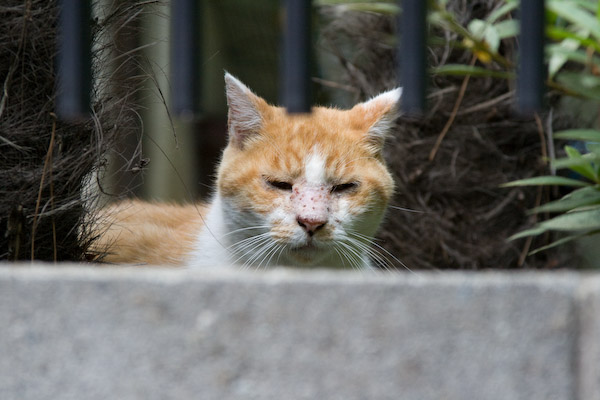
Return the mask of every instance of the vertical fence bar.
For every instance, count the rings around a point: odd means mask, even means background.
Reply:
[[[56,112],[59,118],[66,120],[75,120],[83,118],[89,115],[90,107],[91,83],[91,59],[90,4],[88,0],[58,0],[59,10],[58,49],[56,61],[57,66],[57,79]]]
[[[171,58],[170,62],[172,93],[172,106],[174,114],[184,117],[190,117],[198,112],[199,92],[199,52],[199,0],[172,0],[171,11]]]
[[[520,5],[520,28],[519,51],[519,66],[517,82],[517,99],[519,111],[523,113],[530,113],[541,111],[543,107],[544,83],[545,79],[544,52],[545,37],[544,33],[545,27],[545,17],[544,0],[521,0]]]
[[[303,113],[310,112],[311,101],[310,96],[310,48],[311,26],[311,0],[284,0],[285,14],[285,23],[283,35],[283,57],[281,69],[281,103],[287,109],[288,113]]]
[[[404,113],[411,114],[419,114],[423,112],[426,106],[425,96],[427,71],[426,52],[426,26],[427,0],[400,0],[401,11],[398,21],[400,36],[398,54],[400,60],[399,67],[400,84],[403,88],[401,108]]]

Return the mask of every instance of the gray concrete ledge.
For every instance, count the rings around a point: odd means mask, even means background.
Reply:
[[[192,271],[152,269],[107,269],[73,266],[55,268],[2,266],[0,272],[0,399],[281,399],[373,399],[600,400],[600,276],[571,273],[443,273],[367,275],[349,272],[276,270],[264,273],[244,273],[230,270]]]

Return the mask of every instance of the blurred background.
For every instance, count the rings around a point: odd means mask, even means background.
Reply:
[[[170,104],[171,89],[169,84],[170,24],[170,4],[158,2],[146,11],[134,26],[123,29],[116,27],[120,52],[141,51],[141,58],[127,60],[131,65],[118,64],[119,73],[126,75],[147,75],[143,89],[138,92],[136,101],[140,104],[139,121],[139,135],[123,135],[110,155],[109,166],[103,182],[106,191],[118,196],[133,195],[151,200],[188,202],[208,195],[213,182],[212,176],[215,164],[226,141],[227,111],[223,79],[224,71],[228,71],[240,79],[269,102],[276,103],[278,90],[277,82],[279,41],[279,2],[275,0],[254,1],[250,0],[210,0],[199,2],[200,10],[197,23],[200,28],[200,93],[199,113],[191,118],[182,119],[170,114],[166,105]],[[110,12],[112,0],[102,0],[96,12]]]
[[[600,11],[597,0],[546,1],[545,110],[534,115],[523,115],[514,108],[519,46],[519,2],[512,0],[432,0],[427,17],[428,106],[419,118],[402,115],[384,149],[398,188],[376,243],[389,252],[389,267],[418,269],[555,268],[597,264],[598,233],[600,229],[600,134],[598,119],[600,104]],[[0,8],[0,59],[0,72],[5,87],[0,103],[0,259],[86,260],[86,250],[93,241],[97,193],[101,193],[101,204],[131,195],[154,201],[188,202],[207,198],[213,185],[213,170],[226,139],[226,106],[223,77],[226,69],[271,103],[278,103],[281,30],[285,20],[279,0],[198,0],[200,106],[197,115],[183,119],[170,113],[170,2],[161,0],[136,1],[93,0],[91,21],[93,78],[91,119],[72,121],[56,120],[56,66],[58,2],[44,0],[5,0]],[[348,106],[396,86],[402,57],[415,57],[398,49],[404,34],[397,30],[403,2],[392,0],[313,0],[311,83],[313,104]],[[543,185],[527,186],[527,182],[504,187],[509,182],[545,175]],[[552,184],[567,176],[583,189],[558,188]]]
[[[587,61],[594,62],[594,49],[581,25],[570,17],[575,6],[578,12],[593,15],[596,7],[591,0],[569,8],[552,1],[547,4],[547,28],[552,42],[547,46],[548,90],[545,98],[547,109],[538,115],[526,117],[515,112],[514,101],[516,54],[518,47],[518,2],[507,0],[441,1],[429,2],[429,107],[420,119],[403,118],[386,152],[400,189],[393,204],[423,212],[414,214],[391,211],[381,235],[383,246],[416,268],[484,268],[488,266],[554,268],[563,265],[573,256],[571,250],[547,251],[528,258],[527,253],[562,238],[547,231],[545,235],[522,242],[506,241],[509,236],[548,217],[531,217],[528,210],[559,197],[557,190],[521,187],[509,190],[499,188],[503,183],[556,171],[546,163],[561,153],[562,144],[554,148],[552,132],[573,127],[594,127],[597,123],[597,96],[590,88],[595,72],[586,75]],[[103,184],[110,197],[135,196],[150,200],[184,202],[208,198],[213,184],[213,171],[226,140],[227,111],[223,79],[224,70],[233,74],[270,103],[278,104],[281,31],[285,16],[279,0],[208,0],[199,2],[200,52],[200,108],[193,118],[182,119],[168,113],[171,90],[169,83],[170,2],[151,2],[134,26],[118,27],[115,37],[122,53],[137,52],[142,56],[118,62],[116,70],[124,76],[146,76],[142,90],[137,92],[138,134],[123,136],[108,154],[109,160]],[[399,33],[396,27],[402,4],[392,0],[315,0],[313,4],[313,58],[311,73],[314,103],[346,107],[397,85],[397,66],[401,58],[413,55],[397,53]],[[110,10],[112,1],[101,0],[96,9]],[[584,260],[591,253],[583,249]]]

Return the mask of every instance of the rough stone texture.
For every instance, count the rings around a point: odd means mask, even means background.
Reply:
[[[582,282],[579,294],[579,316],[580,324],[579,347],[579,357],[578,369],[580,393],[580,398],[587,400],[600,400],[600,277],[589,277]]]
[[[0,399],[275,399],[338,399],[342,400],[402,399],[571,400],[587,394],[595,400],[600,392],[600,351],[600,281],[583,284],[584,278],[575,274],[546,274],[454,273],[411,275],[407,274],[367,276],[358,273],[278,270],[265,273],[243,273],[226,269],[202,272],[165,270],[21,267],[0,267]],[[592,343],[594,352],[582,357],[582,345]],[[596,368],[583,377],[586,362],[595,362]]]

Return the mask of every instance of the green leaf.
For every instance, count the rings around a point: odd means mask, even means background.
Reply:
[[[484,35],[485,37],[485,41],[488,45],[491,51],[495,53],[498,51],[500,44],[500,37],[496,28],[494,25],[487,25],[485,31]]]
[[[475,77],[489,77],[505,79],[512,79],[515,75],[511,72],[490,70],[482,67],[459,64],[448,64],[441,66],[432,68],[431,73],[435,75],[455,75],[462,76],[469,75]]]
[[[500,39],[504,39],[517,36],[520,30],[519,23],[517,20],[509,19],[511,20],[505,20],[498,23],[494,25]]]
[[[589,183],[578,180],[557,176],[539,176],[541,177],[536,177],[514,181],[501,185],[503,187],[533,186],[543,186],[550,185],[563,186],[580,187],[589,186]]]
[[[575,129],[571,130],[560,131],[553,134],[554,138],[561,139],[574,140],[578,140],[596,142],[600,142],[600,130],[588,129]]]
[[[547,231],[547,230],[540,226],[525,230],[509,237],[508,240],[511,241],[531,236],[536,236],[543,233]]]
[[[545,246],[536,249],[527,254],[529,255],[533,255],[542,251],[548,250],[548,249],[556,247],[581,238],[589,234],[589,233],[585,232],[587,233],[570,235],[555,241]]]
[[[569,38],[575,40],[579,43],[581,47],[590,47],[594,48],[597,52],[600,51],[600,45],[593,39],[591,39],[586,36],[579,35],[575,33],[569,31],[556,26],[546,26],[546,35],[551,39],[558,41]]]
[[[568,0],[585,9],[591,13],[595,15],[600,19],[600,17],[596,13],[600,11],[599,6],[599,5],[596,0]]]
[[[596,142],[587,142],[586,145],[587,150],[591,152],[593,154],[594,160],[596,162],[600,161],[600,143]]]
[[[600,22],[594,15],[579,7],[576,2],[561,0],[556,0],[547,2],[547,8],[561,17],[578,27],[586,29],[597,39],[600,39]]]
[[[467,28],[472,35],[473,35],[473,37],[479,40],[483,40],[485,32],[487,25],[485,22],[479,19],[472,19],[467,26]]]
[[[550,55],[548,70],[549,70],[549,76],[552,77],[561,69],[568,60],[572,60],[574,56],[579,55],[575,51],[580,45],[578,41],[572,38],[568,38],[563,40],[560,44],[556,45],[550,45],[546,46],[546,50]],[[587,62],[584,58],[583,63]],[[583,56],[585,57],[585,53]]]
[[[395,4],[391,4],[379,2],[380,3],[356,3],[339,6],[345,11],[350,11],[369,12],[378,14],[391,15],[396,15],[400,13],[400,8]]]
[[[579,158],[564,158],[556,159],[552,161],[552,166],[556,169],[563,169],[567,168],[593,181],[596,181],[595,173],[592,162],[584,157],[586,157],[592,154],[587,154]],[[595,155],[593,155],[595,159]]]
[[[312,5],[321,6],[342,5],[346,5],[354,3],[366,3],[369,1],[361,0],[315,0]],[[380,3],[395,4],[398,2],[395,0],[379,0],[376,2],[371,2],[374,3]]]
[[[587,231],[600,229],[600,206],[583,211],[577,211],[561,215],[539,224],[539,228],[547,230],[564,231]]]
[[[556,79],[565,86],[582,97],[585,97],[596,100],[600,100],[600,77],[593,76],[593,75],[580,72],[563,71],[556,75]]]
[[[367,2],[363,0],[319,0],[314,4],[317,6],[335,6],[337,10],[344,11],[342,12],[349,11],[368,12],[387,15],[396,15],[400,13],[400,7],[396,4],[384,1],[372,2]]]
[[[511,3],[507,3],[491,13],[486,20],[489,24],[494,24],[496,21],[504,16],[509,14],[518,7],[518,3],[517,2],[513,2]]]
[[[546,46],[546,52],[548,57],[564,57],[566,60],[575,62],[587,67],[591,64],[600,64],[600,58],[596,55],[590,55],[589,51],[589,47],[582,48],[582,45],[573,39],[565,39],[559,44],[553,44]]]
[[[467,27],[473,38],[480,42],[484,40],[490,50],[495,53],[497,52],[500,44],[500,37],[497,30],[495,26],[488,23],[479,19],[474,19],[469,22]]]
[[[540,223],[534,227],[523,231],[509,237],[508,240],[511,241],[531,236],[536,236],[544,233],[550,231],[578,232],[570,236],[577,236],[579,237],[598,232],[600,228],[600,206],[594,209],[578,212],[568,213]],[[559,240],[555,245],[558,245],[567,241],[565,237],[563,241]],[[554,247],[552,243],[549,247]]]
[[[594,187],[587,187],[578,190],[579,194],[574,192],[558,200],[547,203],[532,210],[533,213],[548,212],[562,212],[571,211],[583,207],[595,205],[600,205],[600,190]],[[582,195],[581,191],[585,191],[585,195]]]
[[[571,146],[565,146],[565,151],[569,157],[569,158],[576,159],[580,159],[581,157],[581,153],[575,148]]]
[[[595,182],[598,182],[598,177],[593,162],[597,160],[595,154],[590,154],[582,155],[576,148],[569,146],[565,146],[565,150],[569,158],[567,159],[559,159],[551,161],[555,169],[568,168],[588,179]]]

